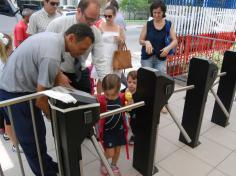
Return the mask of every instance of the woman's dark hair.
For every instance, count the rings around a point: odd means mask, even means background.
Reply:
[[[98,0],[80,0],[79,4],[78,4],[77,8],[80,8],[82,12],[86,11],[84,10],[88,8],[86,7],[88,7],[90,3],[94,3],[98,5],[100,8],[100,2],[99,4]]]
[[[161,8],[161,9],[163,12],[163,18],[167,16],[165,15],[167,8],[164,2],[160,0],[156,0],[158,1],[155,1],[151,4],[150,9],[150,13],[152,18],[153,16],[153,11],[154,9]]]
[[[102,87],[104,91],[114,89],[118,92],[119,92],[121,84],[121,81],[118,75],[114,74],[109,74],[105,76],[102,81]]]
[[[105,8],[104,11],[107,10],[111,10],[114,16],[115,14],[116,16],[117,9],[113,6],[109,6]]]
[[[116,8],[116,11],[120,10],[119,9],[119,5],[117,1],[115,0],[111,0],[110,3],[109,7],[110,6],[112,6]]]
[[[78,23],[80,24],[75,24],[70,27],[65,33],[65,35],[74,34],[75,34],[77,41],[78,42],[83,40],[84,38],[89,37],[91,40],[93,44],[94,42],[94,35],[92,29],[87,24],[83,23]]]

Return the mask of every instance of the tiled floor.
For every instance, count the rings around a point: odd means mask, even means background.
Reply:
[[[235,101],[232,108],[230,120],[230,125],[225,128],[220,127],[210,122],[214,101],[213,96],[209,94],[205,110],[200,139],[201,144],[197,147],[193,149],[178,141],[179,131],[171,118],[169,114],[161,114],[161,121],[159,126],[156,159],[156,164],[160,171],[154,175],[156,176],[236,176],[236,169],[235,165],[236,161],[236,108]],[[11,151],[11,147],[9,142],[5,142],[1,136],[0,145],[0,162],[6,176],[21,176],[16,154]],[[100,164],[98,156],[89,140],[85,140],[82,146],[84,171],[86,176],[100,176],[99,169]],[[170,105],[180,121],[182,115],[184,103],[184,93],[179,93],[172,96],[169,102]],[[124,176],[139,176],[139,174],[136,170],[132,168],[132,161],[126,159],[124,148],[119,162],[119,165]],[[47,136],[48,148],[50,155],[56,158],[53,139],[51,132],[51,125],[46,121],[47,129]],[[22,157],[25,170],[27,176],[31,176],[33,175],[29,168],[24,156],[23,154]],[[131,152],[132,154],[132,147],[130,147]]]

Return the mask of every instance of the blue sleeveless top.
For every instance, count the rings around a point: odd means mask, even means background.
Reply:
[[[148,54],[147,55],[145,46],[142,46],[141,53],[141,59],[145,60],[149,58],[154,55],[156,55],[157,56],[159,60],[166,60],[166,57],[160,57],[161,52],[160,50],[164,48],[166,45],[166,41],[165,43],[167,33],[166,30],[167,23],[170,21],[165,20],[165,24],[163,28],[160,30],[156,29],[154,25],[154,21],[152,20],[147,22],[147,32],[145,40],[146,40],[150,41],[153,47],[153,52],[152,54]]]

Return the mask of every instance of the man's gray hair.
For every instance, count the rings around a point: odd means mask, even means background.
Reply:
[[[34,11],[28,8],[24,8],[22,12],[22,15],[23,17],[32,15]]]

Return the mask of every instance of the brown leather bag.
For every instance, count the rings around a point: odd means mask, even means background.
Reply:
[[[122,46],[120,45],[118,46],[118,50],[115,51],[113,57],[113,70],[117,70],[129,68],[132,68],[131,55],[131,54],[130,50],[128,50],[126,45],[125,42]]]

